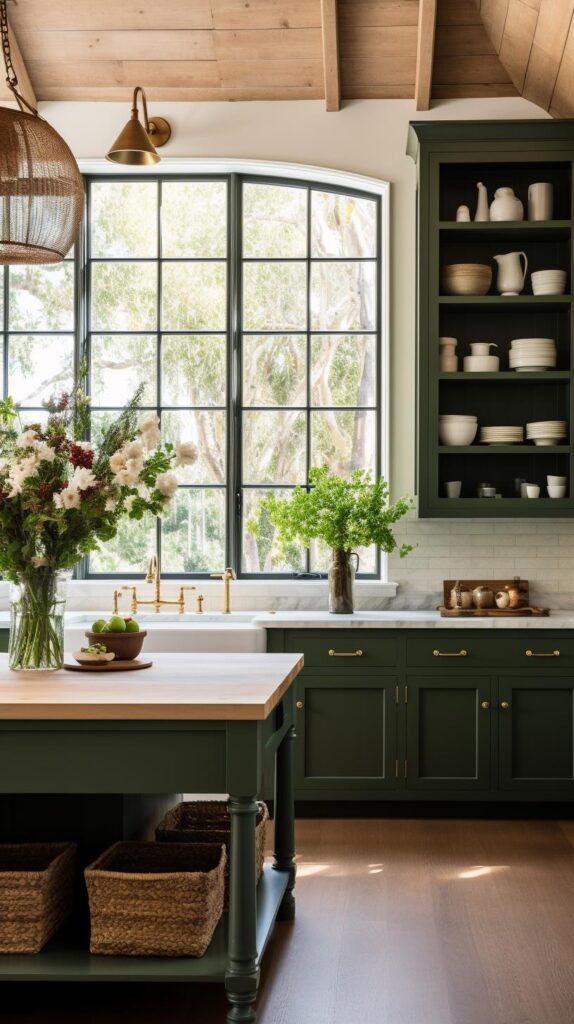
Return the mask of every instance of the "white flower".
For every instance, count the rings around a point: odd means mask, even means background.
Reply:
[[[36,440],[37,435],[35,429],[28,428],[22,433],[18,437],[16,441],[17,447],[26,448],[32,447],[32,446]]]
[[[32,564],[37,568],[48,564],[48,559],[44,557],[37,556],[33,556],[31,559]]]
[[[39,441],[34,444],[34,449],[38,462],[53,462],[56,456],[55,450],[44,441]]]
[[[62,498],[60,492],[54,492],[52,496],[53,502],[57,509],[63,508]]]
[[[176,451],[175,465],[180,466],[191,465],[198,459],[198,451],[196,445],[191,442],[177,442],[175,447]]]
[[[159,417],[154,413],[146,413],[140,419],[138,423],[138,429],[142,437],[143,444],[148,451],[160,445],[161,440],[161,434],[159,428]]]
[[[87,452],[94,452],[94,447],[92,443],[87,441],[78,441],[74,443],[75,447],[79,448]]]
[[[110,512],[115,511],[117,502],[115,498],[111,497],[107,497],[105,504],[105,511]]]
[[[81,491],[86,490],[96,484],[96,478],[92,470],[82,467],[76,467],[68,485]]]
[[[16,463],[12,466],[8,475],[8,481],[11,486],[10,498],[20,494],[25,483],[28,478],[36,473],[37,469],[37,461],[35,456],[29,456]]]
[[[143,467],[143,460],[139,459],[128,459],[120,470],[115,473],[117,483],[121,485],[133,486],[138,483],[140,471]]]
[[[122,449],[125,459],[143,459],[143,445],[141,440],[137,439],[125,443]]]
[[[124,467],[125,459],[124,455],[121,449],[113,454],[109,459],[109,465],[113,473],[116,473]]]
[[[178,487],[178,478],[173,472],[169,471],[162,474],[159,474],[155,481],[155,485],[158,491],[167,498],[171,498],[177,489]]]
[[[124,505],[125,508],[128,513],[131,512],[134,503],[136,499],[137,495],[131,494],[125,498]]]
[[[78,489],[69,485],[60,492],[61,506],[65,509],[75,509],[79,508],[81,500],[81,495]]]

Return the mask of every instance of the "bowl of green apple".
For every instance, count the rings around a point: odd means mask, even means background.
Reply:
[[[104,644],[108,652],[112,652],[117,660],[133,660],[140,654],[147,631],[141,630],[136,620],[128,616],[113,615],[108,619],[99,619],[94,622],[90,631],[86,631],[85,635],[90,645],[97,644]]]

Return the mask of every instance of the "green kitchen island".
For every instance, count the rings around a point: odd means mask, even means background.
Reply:
[[[292,684],[304,664],[301,654],[272,654],[151,654],[153,668],[134,672],[95,672],[11,673],[5,655],[0,655],[0,801],[4,801],[2,840],[22,837],[9,835],[10,805],[33,798],[38,805],[58,794],[102,801],[120,798],[128,801],[181,792],[228,793],[231,819],[230,904],[203,959],[91,956],[86,937],[66,928],[37,955],[0,955],[0,981],[181,981],[224,982],[229,1003],[228,1024],[254,1021],[260,962],[275,921],[294,919],[294,692]],[[266,868],[258,887],[255,878],[255,822],[263,759],[272,752],[276,755],[274,864]],[[74,820],[62,838],[74,838]]]

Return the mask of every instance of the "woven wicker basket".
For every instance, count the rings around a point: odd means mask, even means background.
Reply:
[[[0,953],[38,953],[61,925],[72,909],[74,884],[74,868],[76,845],[71,843],[0,844]]]
[[[222,913],[226,856],[224,846],[215,843],[192,846],[185,844],[159,844],[152,842],[120,842],[109,848],[85,871],[91,919],[90,952],[97,954],[144,956],[202,956],[207,949]]]
[[[224,844],[229,858],[230,828],[230,818],[226,801],[186,801],[180,803],[168,811],[156,829],[155,835],[158,842],[180,842],[195,843],[216,842]],[[256,822],[256,877],[258,882],[263,872],[266,840],[266,832],[269,813],[265,803],[259,801]],[[229,863],[226,868],[224,907],[228,908],[229,888]]]

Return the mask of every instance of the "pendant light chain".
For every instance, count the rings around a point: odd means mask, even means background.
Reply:
[[[3,54],[6,72],[6,83],[16,99],[22,112],[25,105],[34,115],[38,114],[37,110],[22,96],[18,90],[18,79],[12,62],[10,46],[7,10],[7,0],[0,0],[0,30]]]

